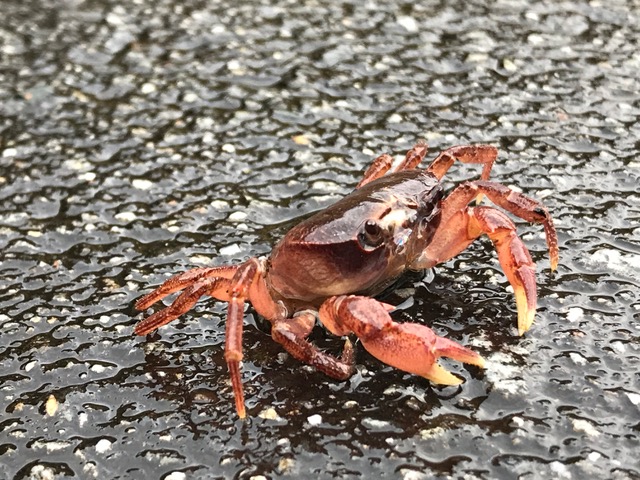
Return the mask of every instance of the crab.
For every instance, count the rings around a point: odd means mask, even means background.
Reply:
[[[462,145],[443,150],[425,170],[417,168],[428,151],[426,143],[417,143],[396,166],[392,157],[386,153],[375,159],[351,194],[293,227],[275,246],[268,257],[250,258],[240,264],[195,268],[172,277],[135,303],[136,309],[144,310],[174,292],[182,292],[172,303],[141,321],[135,327],[135,334],[146,335],[187,313],[203,295],[228,303],[224,357],[228,366],[238,416],[245,419],[246,411],[241,376],[243,320],[245,303],[250,302],[257,313],[271,322],[271,335],[290,355],[335,379],[346,380],[355,372],[354,346],[349,336],[354,334],[369,353],[384,363],[443,385],[458,385],[463,381],[440,365],[438,359],[443,357],[484,368],[484,360],[479,354],[456,342],[437,335],[428,327],[418,323],[394,321],[390,314],[395,307],[374,298],[406,272],[426,270],[457,255],[484,233],[491,239],[497,251],[499,262],[515,294],[518,333],[522,335],[531,327],[536,312],[537,292],[535,265],[513,222],[502,210],[509,212],[524,220],[543,225],[552,271],[558,267],[557,234],[550,214],[543,204],[488,178],[499,151],[491,145]],[[445,197],[441,179],[456,160],[465,163],[482,165],[480,180],[462,182]],[[307,339],[318,320],[332,334],[346,337],[341,355],[335,356],[322,351]],[[495,206],[479,205],[485,195]]]

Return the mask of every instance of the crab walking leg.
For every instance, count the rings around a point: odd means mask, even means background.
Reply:
[[[229,279],[218,277],[205,278],[189,286],[167,307],[155,313],[138,323],[134,329],[134,333],[138,335],[145,335],[150,333],[158,328],[167,324],[180,316],[190,310],[201,297],[207,295],[223,301],[229,301],[228,293],[231,283]]]
[[[360,188],[374,180],[383,176],[389,171],[393,163],[393,159],[390,155],[385,153],[377,157],[368,168],[364,173],[363,177],[356,187],[356,189]]]
[[[239,266],[231,281],[231,287],[229,291],[229,299],[225,338],[225,358],[230,373],[236,408],[239,418],[246,418],[243,389],[240,373],[240,363],[243,357],[242,348],[242,340],[244,313],[244,305],[252,284],[256,282],[263,272],[259,262],[256,258],[251,258]]]
[[[439,245],[445,249],[449,247],[438,240],[450,241],[454,244],[464,237],[468,237],[471,242],[478,236],[472,237],[460,233],[456,235],[451,231],[458,227],[453,221],[453,217],[465,211],[470,201],[478,196],[484,194],[495,204],[526,221],[543,225],[550,259],[550,266],[552,271],[556,270],[559,256],[557,234],[552,218],[544,205],[536,200],[514,191],[501,184],[487,181],[474,181],[463,183],[453,190],[443,203],[441,221],[441,226],[426,252],[434,249],[433,245]],[[466,246],[454,253],[436,261],[438,263],[450,258],[463,250]],[[436,238],[440,234],[444,238]],[[433,264],[422,268],[430,268]]]
[[[390,171],[394,172],[406,170],[413,170],[420,164],[427,152],[427,144],[423,142],[419,142],[406,153],[405,157],[399,165],[392,169],[393,159],[389,154],[383,154],[376,158],[366,171],[362,179],[355,188],[357,189],[383,176]]]
[[[337,358],[320,350],[307,339],[315,324],[316,311],[306,310],[297,313],[291,318],[274,322],[272,330],[272,338],[283,346],[294,358],[311,366],[331,377],[340,380],[345,380],[352,376],[355,370],[354,359],[354,352],[352,344],[348,338],[345,342],[341,357]]]
[[[434,174],[440,181],[456,160],[463,163],[482,164],[483,168],[481,175],[481,180],[488,180],[493,165],[499,152],[495,146],[480,144],[478,145],[464,145],[451,147],[441,152],[432,162],[427,168],[428,172]]]
[[[401,163],[397,167],[393,169],[394,172],[408,170],[412,170],[416,168],[421,162],[427,153],[428,147],[425,142],[419,142],[411,149],[407,152],[405,157]]]
[[[235,265],[233,266],[207,267],[199,268],[195,268],[174,276],[165,281],[162,285],[138,300],[135,305],[136,310],[143,310],[170,294],[179,291],[204,279],[217,277],[222,278],[232,278],[239,266]]]
[[[438,336],[429,328],[423,325],[412,323],[398,323],[393,321],[389,314],[389,306],[369,297],[355,296],[339,296],[330,298],[323,303],[319,312],[320,320],[327,329],[338,336],[353,333],[358,337],[367,351],[383,362],[397,368],[426,378],[436,383],[448,385],[456,385],[463,382],[437,363],[438,358],[444,356],[459,361],[483,367],[485,362],[480,355],[455,342]]]
[[[557,269],[559,258],[559,254],[557,234],[552,218],[547,209],[543,204],[522,194],[513,191],[507,187],[498,183],[482,181],[468,182],[460,186],[463,190],[462,196],[467,195],[477,196],[475,190],[485,194],[492,202],[510,212],[527,221],[534,223],[541,223],[543,226],[550,259],[550,267],[553,272]],[[465,189],[469,190],[465,193]]]

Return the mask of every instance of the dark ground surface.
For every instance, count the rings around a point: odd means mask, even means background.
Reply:
[[[640,4],[636,2],[467,2],[318,2],[92,1],[44,2],[3,0],[0,33],[0,479],[98,478],[103,479],[290,478],[640,478],[640,160]],[[561,248],[560,271],[550,276],[541,227],[521,224],[519,228],[539,267],[540,310],[532,330],[522,339],[515,332],[515,307],[489,241],[479,242],[459,257],[437,268],[432,283],[415,276],[389,302],[413,301],[396,318],[423,322],[482,353],[489,361],[485,371],[447,364],[467,380],[460,388],[440,388],[381,364],[358,347],[358,373],[349,382],[339,383],[300,365],[269,338],[268,327],[249,310],[245,335],[244,381],[250,420],[237,420],[223,355],[224,305],[207,302],[151,338],[133,337],[135,299],[168,276],[196,265],[230,263],[265,252],[298,217],[330,204],[352,188],[373,156],[384,151],[400,154],[423,137],[434,151],[459,143],[490,142],[502,150],[492,178],[543,200],[556,218]],[[318,328],[312,339],[324,348],[337,353],[342,342]],[[477,169],[457,166],[447,178],[448,186],[478,174]]]

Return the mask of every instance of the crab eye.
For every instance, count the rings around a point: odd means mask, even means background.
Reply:
[[[428,216],[426,216],[421,219],[419,227],[419,231],[423,233],[429,228],[429,223],[430,217]]]
[[[428,216],[423,216],[420,222],[419,227],[420,236],[430,242],[435,232],[438,227],[440,222],[439,210],[434,210],[430,211]]]
[[[359,241],[363,248],[368,249],[374,248],[380,245],[382,241],[382,229],[376,221],[372,220],[367,220],[364,225],[362,231],[359,236]]]

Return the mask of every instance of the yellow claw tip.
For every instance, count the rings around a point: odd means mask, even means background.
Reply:
[[[435,383],[443,385],[458,385],[462,383],[462,380],[451,373],[437,363],[434,363],[428,371],[423,373],[422,376]]]
[[[479,355],[477,357],[477,361],[473,362],[466,362],[472,364],[480,368],[485,368],[485,359]]]
[[[535,310],[526,310],[521,312],[519,307],[518,310],[518,333],[520,337],[529,330],[532,325],[534,321],[535,314]]]
[[[528,298],[524,288],[516,288],[515,291],[516,304],[518,315],[518,332],[520,336],[529,330],[534,321],[536,311],[534,298],[532,302]]]

